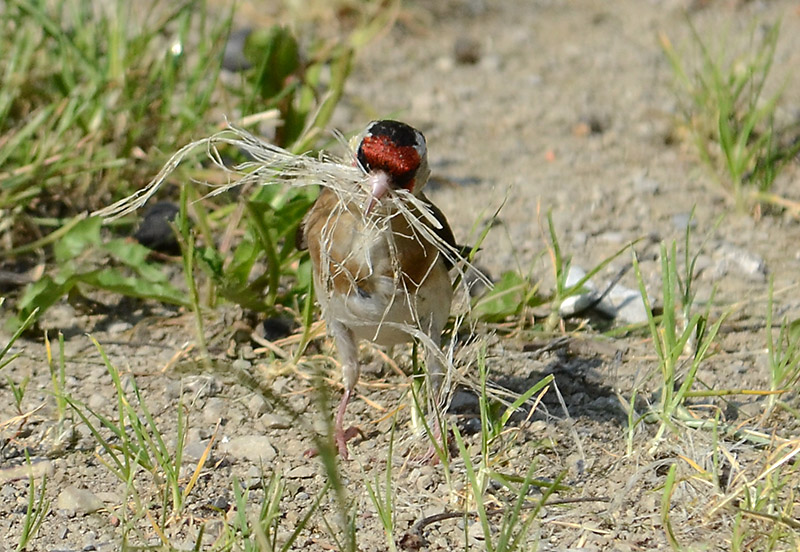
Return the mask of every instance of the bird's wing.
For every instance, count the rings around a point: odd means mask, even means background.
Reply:
[[[454,234],[443,212],[422,193],[421,198],[439,224],[441,228],[431,228],[432,231],[446,244],[456,251],[461,251],[461,246],[457,245]],[[448,260],[448,255],[444,255],[443,259],[448,270],[454,265]]]

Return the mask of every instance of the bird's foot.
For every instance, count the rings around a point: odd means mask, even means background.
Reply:
[[[363,432],[357,426],[351,426],[345,430],[341,429],[335,430],[334,437],[334,443],[337,451],[343,460],[349,460],[349,453],[346,445],[348,441],[359,435],[364,436]],[[302,455],[307,458],[312,458],[318,456],[320,452],[318,448],[313,448],[306,450]]]
[[[334,441],[340,455],[343,460],[349,460],[349,453],[347,447],[347,442],[358,435],[363,435],[359,427],[351,426],[345,430],[340,428],[335,431]]]

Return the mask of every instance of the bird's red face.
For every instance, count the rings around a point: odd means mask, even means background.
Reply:
[[[410,126],[400,122],[389,120],[371,122],[359,144],[357,155],[358,162],[369,175],[372,192],[367,211],[371,210],[375,203],[391,190],[405,189],[414,194],[421,168],[427,163],[425,138],[419,131]],[[427,178],[427,174],[421,176]]]

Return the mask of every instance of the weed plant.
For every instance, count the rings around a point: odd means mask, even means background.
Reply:
[[[61,298],[98,290],[184,306],[215,305],[219,297],[257,311],[271,310],[277,303],[294,308],[307,285],[286,286],[284,279],[294,275],[299,257],[292,245],[292,232],[314,198],[313,191],[292,192],[258,189],[240,203],[222,198],[205,204],[190,195],[194,239],[191,267],[200,266],[212,284],[196,297],[167,281],[159,267],[147,259],[148,251],[121,239],[107,241],[96,219],[86,218],[82,211],[99,207],[140,188],[165,163],[165,156],[198,135],[209,135],[221,124],[209,115],[220,110],[245,124],[263,124],[277,145],[305,153],[320,141],[344,89],[355,47],[365,42],[389,21],[387,9],[367,20],[348,38],[314,40],[306,50],[290,29],[280,26],[251,34],[244,50],[252,67],[236,79],[221,80],[223,47],[233,25],[229,13],[220,18],[203,0],[158,6],[142,14],[130,3],[119,1],[100,7],[81,0],[53,3],[13,0],[4,14],[3,50],[11,53],[0,61],[0,71],[5,75],[0,101],[0,167],[15,167],[1,174],[0,209],[6,257],[23,257],[34,252],[53,252],[46,275],[27,287],[16,305],[16,315],[5,321],[13,331],[33,312],[36,318]],[[223,177],[197,163],[185,166],[173,176],[175,182],[206,181]],[[234,162],[246,160],[241,152],[225,152]],[[263,262],[269,268],[263,275],[253,274]],[[129,220],[120,222],[115,229],[129,228]]]
[[[50,510],[50,501],[46,498],[47,480],[46,474],[42,477],[42,481],[37,493],[36,479],[33,475],[29,451],[25,450],[25,458],[28,466],[31,470],[31,474],[28,479],[28,499],[20,533],[15,550],[18,552],[27,549],[28,545],[36,536]],[[0,351],[0,373],[16,359],[20,353],[11,353],[12,349],[25,330],[34,322],[35,312],[26,318]],[[23,425],[25,418],[22,408],[22,404],[27,386],[28,378],[21,382],[16,382],[6,375],[6,381],[13,395],[16,410]],[[0,308],[3,304],[6,298],[0,297]],[[7,423],[3,423],[0,427],[4,427]],[[22,429],[20,424],[18,431]],[[6,443],[2,443],[4,449]]]
[[[568,299],[585,292],[587,282],[597,275],[611,263],[630,248],[631,244],[625,246],[593,267],[576,282],[569,284],[568,280],[572,258],[563,251],[550,213],[547,213],[547,230],[540,229],[544,241],[555,283],[553,291],[547,295],[540,293],[538,282],[534,284],[533,265],[527,272],[521,269],[505,271],[488,291],[474,301],[470,313],[473,318],[483,323],[512,325],[519,330],[526,329],[550,335],[565,328],[560,311],[562,304]],[[532,311],[541,308],[549,310],[549,314],[540,321],[533,320]]]
[[[660,42],[677,82],[676,93],[683,112],[683,121],[699,156],[717,175],[725,190],[729,192],[739,210],[751,210],[764,203],[789,209],[796,217],[800,212],[797,204],[771,192],[779,172],[800,152],[800,131],[795,124],[785,125],[778,120],[777,113],[783,90],[780,86],[776,92],[768,93],[767,83],[773,66],[781,24],[777,23],[764,27],[753,24],[746,47],[730,44],[716,47],[708,43],[689,20],[693,49],[699,61],[683,59],[665,33],[660,33]]]
[[[648,324],[658,363],[658,402],[640,417],[634,413],[636,390],[628,403],[629,414],[628,453],[634,454],[634,428],[642,421],[657,421],[659,425],[651,444],[650,452],[663,451],[662,442],[671,434],[671,443],[690,443],[694,440],[709,441],[702,455],[711,460],[708,468],[686,455],[696,450],[691,445],[670,464],[661,491],[661,521],[668,541],[674,550],[685,550],[678,527],[672,519],[678,489],[697,481],[712,485],[717,491],[705,513],[707,519],[733,511],[732,535],[725,537],[733,550],[755,549],[755,542],[766,550],[782,550],[785,545],[796,542],[798,525],[787,513],[796,505],[796,493],[789,482],[796,479],[799,465],[800,443],[796,438],[767,434],[745,427],[747,422],[734,425],[723,421],[720,410],[712,409],[713,415],[705,418],[687,401],[700,397],[724,397],[732,395],[764,396],[768,414],[778,403],[796,417],[797,412],[778,400],[797,378],[797,340],[792,323],[784,321],[776,337],[772,325],[772,291],[771,284],[767,309],[767,346],[770,388],[764,391],[756,389],[696,389],[700,381],[698,373],[710,357],[721,326],[731,309],[727,310],[711,323],[713,297],[702,307],[698,307],[694,290],[694,273],[698,254],[690,255],[690,231],[687,225],[682,263],[678,263],[676,243],[661,246],[661,270],[662,284],[660,294],[664,314],[655,317],[646,293],[638,262],[634,254],[634,266],[649,317]],[[737,462],[735,450],[741,447],[762,450],[762,467],[758,469]],[[694,430],[706,432],[710,437],[692,436]]]
[[[110,361],[101,345],[93,340],[95,346],[101,355],[113,383],[117,399],[116,416],[112,418],[96,411],[69,395],[63,396],[65,400],[88,428],[97,444],[104,454],[97,457],[121,483],[125,484],[134,501],[140,509],[137,518],[150,511],[144,494],[137,489],[136,480],[141,469],[150,475],[158,497],[155,505],[161,509],[159,520],[152,525],[157,534],[164,535],[168,521],[180,515],[203,467],[208,451],[199,463],[189,482],[184,485],[181,480],[183,456],[187,427],[184,405],[178,405],[175,443],[174,447],[167,446],[167,439],[158,426],[134,379],[129,379],[132,395],[128,395],[120,373]],[[123,519],[127,519],[127,511],[122,511]],[[126,532],[133,526],[125,526]]]
[[[467,486],[472,496],[464,503],[475,507],[482,532],[486,550],[493,552],[504,552],[524,549],[531,528],[548,496],[560,488],[559,481],[552,483],[543,483],[535,480],[535,463],[530,465],[524,476],[501,474],[501,467],[507,464],[506,453],[523,431],[520,427],[508,427],[511,416],[524,407],[529,408],[529,416],[554,379],[552,375],[547,376],[531,387],[511,404],[503,408],[498,402],[492,399],[487,386],[489,374],[485,363],[485,350],[481,350],[477,360],[480,377],[479,401],[481,428],[477,465],[460,432],[455,425],[453,429],[459,459],[463,464],[466,474]],[[498,528],[490,519],[490,513],[486,506],[486,495],[491,480],[511,492],[513,499],[508,508],[504,509]],[[534,507],[522,515],[530,504],[528,497],[529,491],[534,486],[544,486],[543,497],[532,503]],[[538,392],[538,399],[528,404]]]
[[[766,335],[770,388],[768,411],[779,405],[792,411],[791,407],[786,403],[780,400],[780,396],[785,392],[796,389],[800,380],[800,321],[783,319],[776,337],[774,331],[774,325],[773,282],[770,278],[768,302],[766,316]],[[794,417],[799,417],[797,411],[793,411]]]
[[[220,72],[223,47],[230,28],[230,17],[213,17],[205,2],[183,2],[167,7],[162,5],[150,11],[138,10],[132,2],[116,1],[104,5],[78,0],[55,2],[12,0],[5,5],[2,23],[3,58],[0,64],[4,85],[0,94],[0,133],[5,137],[0,146],[0,167],[4,167],[0,204],[15,227],[61,226],[69,215],[102,205],[108,199],[137,186],[164,162],[163,154],[201,129],[211,129],[207,114],[212,105]]]
[[[47,484],[47,476],[43,475],[41,485],[37,492],[36,480],[32,474],[29,478],[28,489],[28,498],[19,538],[16,549],[17,552],[27,549],[30,542],[37,534],[50,511],[51,501],[46,498]],[[26,460],[30,468],[30,456],[26,451]]]
[[[701,311],[697,312],[693,284],[697,255],[691,256],[689,249],[691,231],[687,224],[684,246],[683,273],[678,266],[677,242],[673,241],[669,249],[662,243],[660,248],[661,268],[661,290],[660,297],[663,302],[663,315],[655,317],[645,286],[637,257],[633,254],[633,265],[648,318],[648,326],[659,364],[659,405],[650,413],[656,415],[661,422],[653,445],[658,443],[666,429],[676,430],[675,422],[679,419],[689,420],[685,408],[686,398],[697,395],[692,393],[699,369],[709,356],[711,347],[726,316],[720,316],[715,323],[709,323],[714,294]]]

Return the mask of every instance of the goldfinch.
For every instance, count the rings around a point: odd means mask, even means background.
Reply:
[[[330,333],[334,338],[342,367],[344,390],[334,421],[334,443],[343,459],[348,457],[347,442],[354,432],[344,428],[345,413],[360,375],[358,340],[368,340],[381,346],[390,346],[418,339],[425,345],[429,391],[434,397],[440,392],[444,371],[440,347],[442,333],[450,313],[453,289],[449,273],[456,248],[454,236],[442,212],[424,196],[423,190],[429,176],[426,141],[422,133],[409,125],[393,120],[372,121],[358,139],[354,161],[365,172],[370,192],[366,200],[360,202],[357,195],[340,194],[326,186],[305,217],[298,233],[298,246],[309,250],[313,270],[315,291]],[[429,425],[438,437],[438,420]]]

